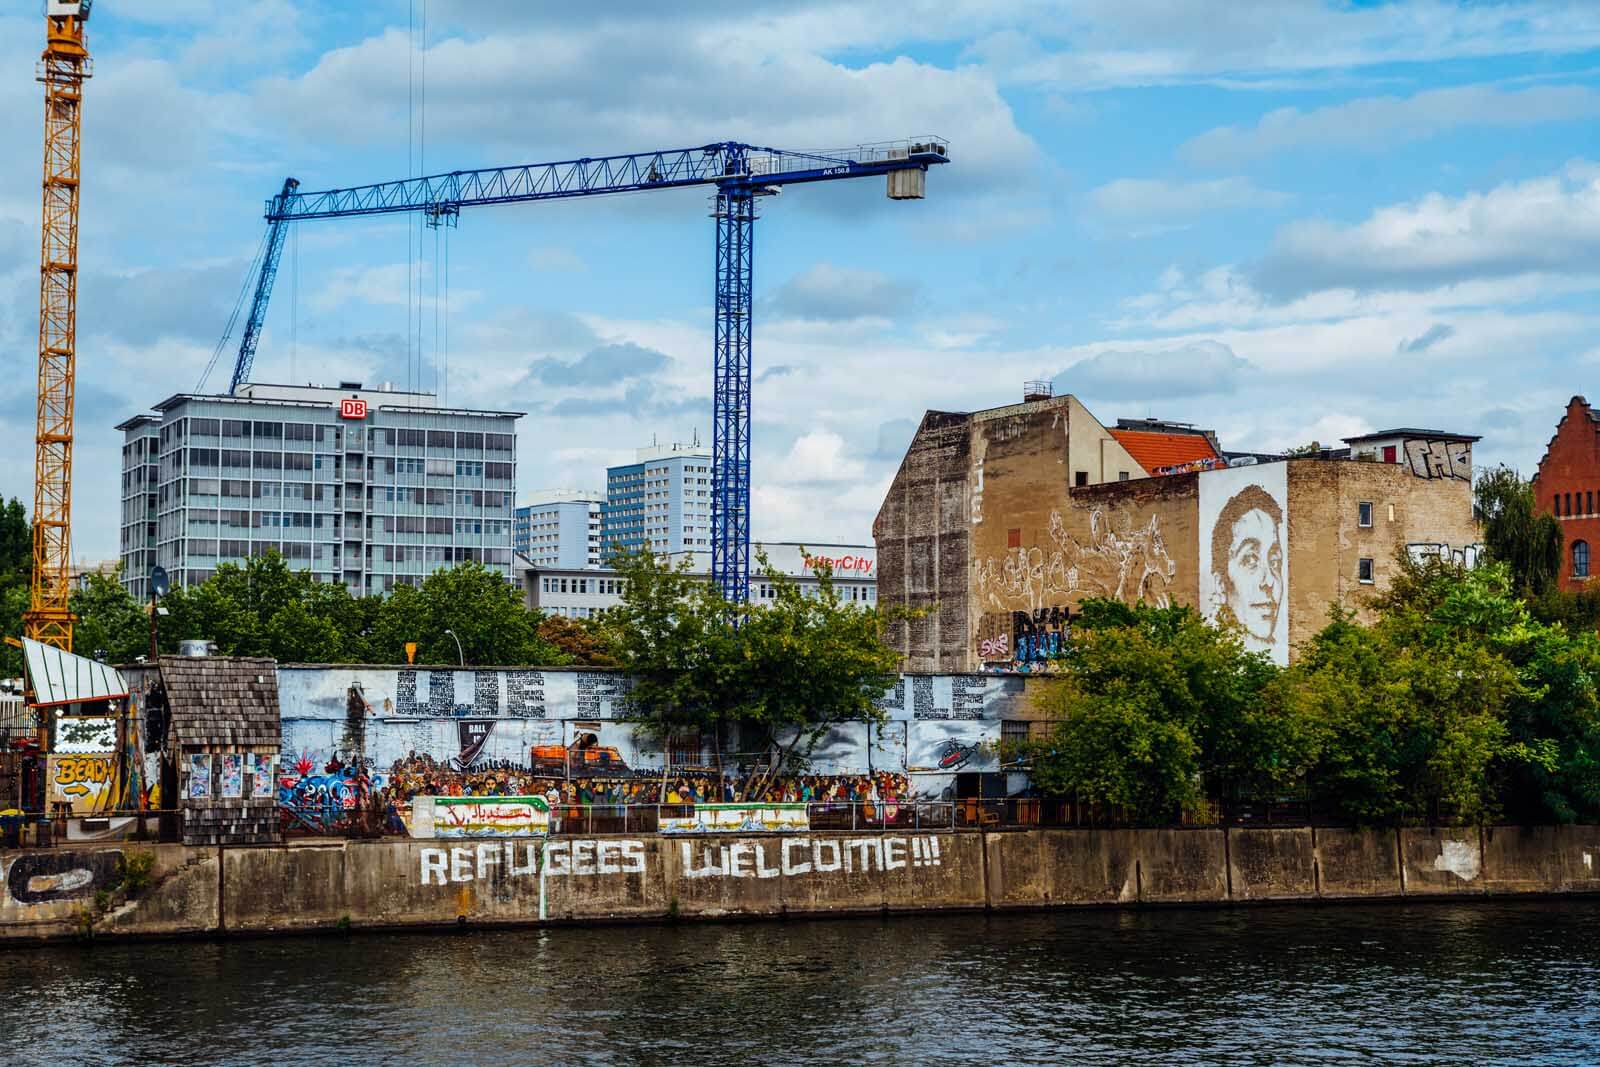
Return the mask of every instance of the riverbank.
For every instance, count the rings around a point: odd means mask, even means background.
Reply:
[[[1122,830],[1040,829],[981,833],[625,836],[437,840],[305,841],[283,846],[202,847],[158,845],[1,852],[0,940],[41,942],[85,938],[259,935],[279,932],[679,920],[1118,906],[1379,900],[1438,897],[1600,893],[1600,826],[1356,830],[1305,828]]]

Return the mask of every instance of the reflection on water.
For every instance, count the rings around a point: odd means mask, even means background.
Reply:
[[[0,1015],[7,1063],[167,1063],[408,1064],[915,1062],[1349,1062],[1586,1064],[1600,1062],[1600,901],[1056,913],[721,925],[579,928],[474,933],[95,946],[0,951]]]

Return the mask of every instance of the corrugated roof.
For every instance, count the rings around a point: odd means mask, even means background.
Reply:
[[[29,684],[34,694],[33,706],[51,706],[125,698],[130,694],[125,679],[115,668],[24,637],[22,644]]]
[[[1112,429],[1108,431],[1148,473],[1155,474],[1158,469],[1203,460],[1220,458],[1208,439],[1200,434],[1173,433]]]

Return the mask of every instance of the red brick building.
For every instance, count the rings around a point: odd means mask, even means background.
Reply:
[[[1600,460],[1600,420],[1583,396],[1574,396],[1569,402],[1534,476],[1533,485],[1537,507],[1559,518],[1565,537],[1565,559],[1561,575],[1562,587],[1568,589],[1581,588],[1589,580],[1600,560],[1591,563],[1591,550],[1600,544]]]

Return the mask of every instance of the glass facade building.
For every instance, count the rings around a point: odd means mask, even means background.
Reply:
[[[515,424],[521,413],[439,408],[433,395],[347,385],[336,388],[245,385],[238,395],[177,394],[155,405],[156,415],[139,415],[117,426],[124,432],[121,551],[124,583],[135,598],[147,599],[149,571],[160,564],[175,586],[205,582],[222,562],[240,562],[276,549],[294,569],[310,570],[321,581],[341,581],[356,595],[387,592],[398,584],[415,584],[436,569],[474,560],[512,577],[512,522],[516,472]]]

